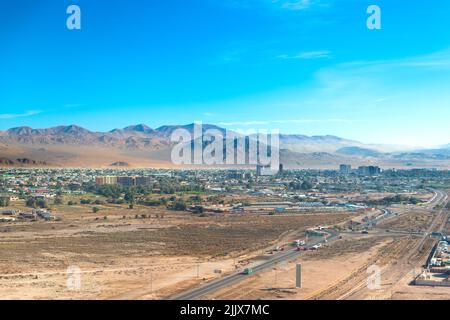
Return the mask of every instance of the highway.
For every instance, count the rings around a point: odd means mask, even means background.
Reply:
[[[194,300],[219,289],[233,284],[243,280],[249,276],[242,272],[238,272],[216,280],[207,283],[199,287],[168,298],[172,300]],[[288,261],[295,258],[303,252],[295,249],[290,249],[285,252],[277,254],[269,260],[262,263],[256,266],[252,267],[253,273],[257,273],[274,267],[275,265],[284,261]],[[338,239],[338,233],[331,230],[324,230],[324,232],[328,233],[328,237],[326,237],[326,242],[324,237],[318,237],[304,246],[310,250],[315,244],[322,244]]]
[[[237,272],[216,280],[211,281],[201,286],[184,292],[168,298],[171,300],[194,300],[225,287],[226,287],[250,277],[242,272]],[[291,260],[295,258],[303,252],[290,249],[285,252],[274,255],[272,258],[256,266],[252,267],[253,273],[257,273],[274,267],[278,263]],[[319,237],[315,238],[304,247],[310,249],[317,244],[323,244],[338,239],[340,234],[333,230],[326,230],[328,237]],[[440,190],[432,190],[436,195],[425,205],[430,209],[439,204],[445,204],[448,199],[448,195]],[[381,220],[392,217],[394,215],[390,210],[383,209],[383,215],[367,223],[368,226]],[[404,232],[394,231],[388,234],[404,233]],[[419,236],[426,237],[426,234],[416,234]],[[430,226],[430,231],[434,227],[435,223]]]
[[[429,205],[428,208],[433,210],[436,205],[442,205],[442,206],[426,232],[422,240],[419,245],[419,251],[422,251],[425,242],[427,237],[434,232],[442,232],[448,220],[446,216],[445,207],[448,202],[448,194],[440,190],[436,190],[432,189],[437,195]]]

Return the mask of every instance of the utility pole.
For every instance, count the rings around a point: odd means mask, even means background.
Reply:
[[[296,288],[301,288],[302,286],[301,272],[302,272],[301,264],[297,264],[296,267]]]
[[[151,272],[150,277],[150,291],[152,295],[153,292],[153,275]]]
[[[274,286],[276,289],[277,279],[277,273],[278,263],[275,263],[275,270],[274,268],[275,276],[274,280],[275,282]]]

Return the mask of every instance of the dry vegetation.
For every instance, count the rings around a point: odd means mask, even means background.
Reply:
[[[385,238],[375,237],[369,237],[371,238],[350,239],[346,239],[332,244],[328,246],[324,246],[321,250],[312,252],[308,252],[305,256],[305,260],[319,260],[329,258],[337,257],[342,255],[360,253],[365,252],[378,245],[381,243],[387,242]]]
[[[339,223],[349,218],[349,214],[322,214],[290,216],[224,215],[203,217],[185,212],[170,211],[163,207],[149,207],[137,206],[131,211],[125,205],[99,205],[101,210],[97,213],[92,212],[93,205],[53,206],[54,213],[61,221],[14,222],[0,225],[0,297],[5,299],[40,298],[60,299],[75,298],[79,299],[114,298],[134,299],[144,297],[151,299],[166,297],[182,287],[198,284],[196,266],[201,265],[202,277],[218,277],[213,271],[218,268],[228,272],[234,271],[234,260],[245,260],[257,254],[256,250],[265,248],[283,238],[292,231],[303,233],[306,228],[318,225]],[[79,291],[71,291],[66,288],[66,271],[68,266],[80,266],[83,272],[83,288]],[[151,278],[156,277],[152,292],[146,285],[142,290],[142,280]],[[16,204],[17,208],[25,209],[22,204]]]
[[[425,231],[432,221],[436,214],[428,211],[422,210],[420,211],[410,212],[406,214],[399,215],[399,216],[382,222],[378,224],[378,227],[389,229],[401,230],[408,231]]]
[[[0,226],[0,274],[27,272],[44,272],[57,269],[63,269],[72,264],[87,264],[102,267],[114,265],[114,261],[124,258],[139,257],[195,257],[205,259],[219,258],[229,256],[240,256],[269,245],[288,232],[301,230],[320,224],[332,224],[348,219],[348,214],[323,214],[282,217],[278,216],[220,216],[200,217],[187,213],[170,211],[160,207],[138,207],[132,211],[117,205],[101,206],[101,211],[95,215],[91,210],[91,206],[54,206],[55,214],[62,219],[56,222],[17,222]]]

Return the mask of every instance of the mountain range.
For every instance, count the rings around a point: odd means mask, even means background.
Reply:
[[[7,166],[42,166],[101,167],[115,166],[126,167],[172,167],[170,156],[171,149],[174,144],[171,140],[172,133],[178,129],[185,129],[192,134],[194,130],[194,124],[182,125],[168,125],[154,129],[144,124],[138,124],[112,130],[108,132],[94,132],[76,125],[60,126],[43,129],[34,129],[26,126],[13,128],[5,131],[0,131],[0,165]],[[331,135],[315,136],[280,134],[280,152],[281,162],[288,168],[334,168],[341,163],[348,163],[354,165],[362,165],[375,164],[392,167],[449,167],[450,161],[450,145],[432,149],[410,150],[399,147],[365,144],[358,141],[346,139]],[[227,131],[219,126],[208,124],[202,124],[204,136],[206,130],[213,129],[218,130],[223,134]]]

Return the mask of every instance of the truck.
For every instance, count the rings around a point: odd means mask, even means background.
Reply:
[[[295,240],[294,243],[295,246],[300,247],[298,246],[303,246],[305,245],[305,241],[301,240]]]
[[[249,275],[253,273],[253,269],[251,268],[247,268],[243,270],[245,271],[243,272],[245,275]]]

